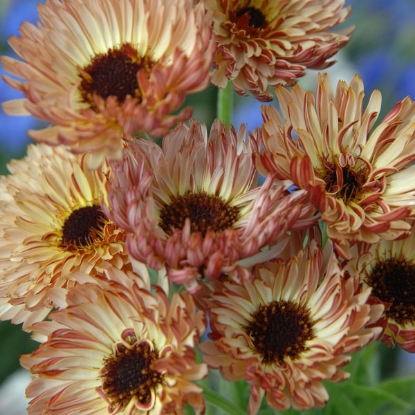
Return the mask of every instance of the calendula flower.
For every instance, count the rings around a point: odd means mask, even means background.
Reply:
[[[414,224],[412,224],[410,237],[396,241],[381,240],[379,243],[368,246],[353,247],[353,258],[346,266],[347,271],[360,273],[363,283],[372,288],[370,302],[374,304],[383,304],[385,308],[382,316],[378,323],[383,329],[381,340],[388,346],[398,345],[408,352],[415,353],[415,258],[414,253],[415,239]]]
[[[412,178],[415,171],[415,165],[410,165],[415,159],[415,105],[409,97],[402,100],[375,126],[381,106],[381,94],[377,89],[372,93],[366,107],[363,103],[364,89],[362,81],[358,75],[354,76],[349,85],[341,80],[333,92],[328,74],[319,74],[316,94],[305,91],[298,85],[288,90],[279,86],[276,91],[282,116],[271,106],[263,109],[264,123],[260,131],[265,150],[261,156],[263,167],[281,179],[291,179],[297,187],[308,191],[312,202],[321,214],[322,220],[326,223],[328,236],[334,241],[339,255],[350,257],[350,245],[356,242],[375,243],[382,238],[393,240],[408,233],[410,226],[403,220],[413,215],[415,204],[415,182]]]
[[[96,156],[90,160],[92,168],[99,166],[106,156],[116,159],[121,157],[123,139],[137,132],[145,132],[161,136],[173,125],[190,117],[192,110],[187,108],[174,115],[170,113],[179,109],[187,94],[201,91],[209,85],[213,50],[211,46],[211,15],[204,10],[203,2],[193,6],[193,0],[97,0],[92,2],[84,0],[47,0],[45,4],[39,4],[38,8],[41,21],[37,27],[25,21],[20,28],[21,37],[13,36],[8,41],[22,61],[3,56],[1,60],[6,71],[24,81],[6,76],[5,81],[14,88],[23,92],[26,98],[4,103],[6,113],[18,115],[30,114],[55,125],[44,130],[30,131],[30,136],[37,141],[52,145],[65,144],[76,153],[92,151]]]
[[[215,68],[212,80],[215,85],[224,88],[230,80],[235,90],[243,96],[247,90],[262,102],[273,99],[268,87],[280,84],[288,86],[295,83],[297,79],[305,74],[306,68],[323,69],[335,63],[328,60],[349,41],[353,28],[344,29],[336,32],[330,30],[335,26],[345,21],[351,12],[351,7],[344,8],[344,0],[290,0],[286,1],[254,0],[212,0],[208,3],[214,12],[213,29],[217,45],[214,61]]]
[[[201,388],[191,382],[204,377],[207,373],[206,364],[196,364],[194,348],[205,329],[205,318],[203,312],[198,312],[189,293],[174,294],[169,303],[168,294],[160,287],[155,285],[155,293],[150,292],[148,275],[143,277],[133,272],[125,272],[112,267],[105,271],[107,279],[96,283],[85,283],[72,288],[68,293],[65,307],[49,315],[51,320],[34,324],[34,335],[43,342],[32,354],[22,356],[21,363],[35,375],[26,392],[31,399],[28,410],[29,414],[120,414],[140,415],[185,414],[182,410],[189,402],[198,414],[204,413],[204,400]],[[141,273],[146,274],[143,264]]]
[[[257,254],[263,248],[284,237],[287,230],[306,225],[310,206],[305,201],[305,191],[300,191],[290,195],[285,192],[291,182],[274,183],[271,177],[261,186],[256,186],[257,174],[253,161],[253,143],[246,141],[246,128],[242,125],[237,134],[233,128],[228,132],[225,125],[217,120],[213,125],[209,137],[205,126],[193,121],[190,126],[180,125],[164,137],[162,149],[152,142],[141,141],[136,144],[129,143],[122,161],[112,163],[113,173],[108,183],[109,218],[132,234],[127,239],[128,251],[133,257],[157,270],[167,265],[170,278],[178,284],[185,284],[192,290],[197,287],[196,278],[216,279],[220,274],[234,271],[237,267],[236,261]]]
[[[211,367],[218,368],[227,380],[234,381],[245,378],[250,386],[251,394],[248,410],[249,414],[256,414],[265,393],[268,405],[280,411],[292,407],[298,410],[305,410],[314,407],[323,407],[329,398],[322,381],[338,382],[350,376],[340,368],[350,361],[350,354],[377,338],[380,331],[379,327],[366,328],[365,326],[377,320],[382,311],[382,307],[370,307],[366,302],[371,289],[363,289],[357,274],[345,279],[333,252],[331,244],[327,243],[324,253],[313,241],[309,241],[308,248],[286,261],[278,259],[255,267],[253,282],[245,281],[241,283],[225,282],[221,291],[213,294],[209,301],[210,317],[212,333],[208,336],[214,341],[201,344],[200,348],[204,354],[203,358]]]
[[[49,296],[50,290],[56,287],[65,289],[75,284],[71,277],[72,272],[79,271],[94,275],[101,272],[108,261],[120,269],[130,262],[125,247],[125,232],[108,219],[101,208],[101,202],[105,198],[104,181],[108,166],[93,170],[88,169],[87,155],[75,156],[63,147],[50,147],[44,144],[29,145],[27,157],[22,160],[13,160],[9,165],[10,175],[2,177],[1,184],[2,191],[0,207],[0,319],[11,319],[15,323],[23,322],[26,329],[34,321],[43,319],[54,305]]]

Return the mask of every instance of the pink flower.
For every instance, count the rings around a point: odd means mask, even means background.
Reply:
[[[217,279],[222,273],[245,272],[236,262],[254,255],[283,238],[288,230],[308,226],[311,206],[305,202],[305,192],[301,191],[289,195],[286,190],[292,182],[274,182],[271,177],[261,186],[256,186],[257,174],[253,161],[253,143],[246,140],[246,131],[243,125],[237,133],[232,129],[227,133],[225,125],[217,121],[213,124],[209,138],[205,127],[192,120],[190,128],[180,125],[164,137],[162,149],[153,143],[142,140],[136,144],[129,143],[122,161],[112,163],[113,171],[108,184],[109,215],[117,224],[133,234],[127,241],[128,250],[132,256],[156,269],[167,266],[171,280],[192,290],[197,289],[197,278]]]

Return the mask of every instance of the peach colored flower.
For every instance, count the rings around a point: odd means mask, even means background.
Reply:
[[[353,258],[347,265],[345,269],[350,272],[359,273],[365,285],[372,288],[370,302],[374,304],[383,304],[385,309],[381,318],[377,324],[383,328],[381,340],[388,346],[392,347],[396,345],[411,353],[415,353],[415,260],[414,253],[415,239],[414,224],[411,224],[411,233],[408,238],[395,241],[382,240],[373,245],[356,247],[352,249]]]
[[[206,364],[196,364],[194,348],[205,329],[205,317],[203,312],[198,312],[189,292],[174,293],[169,303],[168,294],[159,286],[153,287],[154,293],[150,292],[150,285],[145,266],[140,264],[142,275],[131,271],[126,273],[113,267],[106,269],[106,280],[86,282],[69,290],[66,300],[66,306],[50,314],[51,321],[36,323],[33,328],[34,336],[43,343],[30,355],[22,355],[21,365],[30,370],[35,376],[25,392],[30,399],[28,414],[120,414],[139,415],[184,414],[183,409],[188,403],[193,406],[196,414],[203,414],[205,405],[201,388],[191,382],[207,376]]]
[[[378,319],[384,307],[379,306],[371,308],[366,302],[371,289],[362,289],[358,274],[344,279],[330,242],[326,244],[324,252],[316,246],[315,241],[309,241],[308,248],[286,261],[279,259],[254,267],[254,282],[246,281],[241,283],[225,282],[222,290],[213,294],[209,300],[210,318],[212,333],[208,335],[213,341],[202,343],[199,347],[204,354],[203,359],[210,367],[219,368],[225,379],[234,381],[245,378],[250,386],[251,394],[248,410],[249,414],[257,414],[264,394],[268,404],[279,411],[292,407],[298,410],[305,410],[315,407],[323,407],[329,398],[322,381],[338,382],[350,376],[340,369],[351,360],[350,355],[375,339],[381,331],[379,327],[365,328]]]
[[[161,136],[173,125],[190,117],[192,108],[185,108],[175,115],[171,115],[182,105],[187,94],[203,91],[209,84],[213,49],[211,43],[211,15],[207,13],[202,2],[194,6],[192,0],[97,0],[92,2],[84,0],[47,0],[45,4],[39,4],[38,8],[41,21],[37,27],[25,21],[20,29],[21,36],[12,36],[8,41],[22,61],[6,57],[0,58],[5,70],[22,81],[6,76],[5,80],[12,87],[24,93],[25,98],[5,103],[4,108],[8,114],[30,114],[55,125],[44,130],[30,131],[30,136],[37,141],[52,145],[65,144],[75,153],[95,152],[95,157],[90,160],[93,168],[99,166],[106,156],[117,160],[122,155],[123,138],[141,131]]]
[[[75,156],[62,146],[50,147],[44,144],[29,145],[27,157],[22,160],[14,160],[9,163],[10,175],[1,177],[0,214],[0,319],[11,319],[13,323],[24,323],[25,330],[34,321],[43,319],[54,305],[49,292],[54,288],[68,288],[76,283],[71,276],[73,272],[80,271],[94,275],[101,272],[108,261],[120,269],[130,262],[125,246],[125,232],[106,217],[101,208],[101,203],[105,195],[104,184],[105,174],[109,169],[108,165],[96,170],[88,169],[87,155]]]
[[[231,81],[235,90],[243,96],[247,90],[261,101],[269,101],[273,98],[267,87],[279,85],[293,85],[298,78],[304,76],[306,68],[321,69],[332,65],[335,61],[329,61],[349,40],[353,27],[335,32],[330,30],[335,26],[345,21],[351,12],[351,7],[344,8],[344,0],[290,0],[286,1],[258,0],[212,0],[208,3],[214,12],[213,23],[213,30],[217,45],[214,63],[213,83],[221,88]]]
[[[356,242],[375,243],[382,238],[393,240],[408,233],[410,227],[403,219],[412,216],[415,204],[415,182],[412,178],[415,171],[415,165],[411,165],[415,159],[415,104],[408,97],[398,103],[381,122],[375,125],[381,107],[381,93],[376,89],[371,95],[366,107],[363,106],[364,90],[362,81],[358,75],[354,76],[349,85],[344,81],[339,82],[334,92],[328,74],[319,74],[316,95],[297,86],[288,90],[282,87],[277,87],[276,92],[282,117],[274,107],[263,108],[264,123],[259,135],[266,150],[261,154],[262,168],[282,179],[291,179],[298,188],[307,190],[313,203],[327,226],[327,234],[335,243],[336,249],[341,256],[350,257],[350,245]]]
[[[253,143],[246,140],[246,129],[243,125],[237,133],[232,127],[229,133],[223,123],[215,121],[208,136],[205,126],[193,121],[189,128],[182,124],[164,137],[162,149],[152,142],[141,141],[137,144],[129,143],[122,161],[112,163],[113,173],[108,183],[109,218],[132,234],[127,239],[128,252],[135,258],[155,269],[167,266],[171,280],[192,290],[198,287],[197,278],[216,279],[221,273],[244,272],[237,264],[238,260],[258,254],[261,250],[283,238],[288,229],[309,225],[307,216],[313,208],[305,202],[305,191],[299,191],[292,195],[285,193],[291,182],[274,183],[271,177],[261,186],[256,186],[257,174],[253,161]]]

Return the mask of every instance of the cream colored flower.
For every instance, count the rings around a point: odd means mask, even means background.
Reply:
[[[88,169],[87,155],[76,156],[61,146],[54,147],[42,144],[29,146],[27,156],[22,160],[12,160],[8,166],[12,174],[1,178],[0,215],[0,319],[11,319],[15,323],[24,323],[24,328],[28,328],[33,322],[44,318],[54,304],[50,297],[50,291],[55,288],[68,288],[76,283],[71,276],[73,272],[80,271],[93,275],[101,272],[108,261],[120,269],[130,262],[124,246],[125,232],[106,217],[101,208],[102,199],[105,198],[104,181],[108,166],[93,170]]]
[[[193,406],[197,414],[203,414],[205,405],[201,388],[191,382],[207,376],[206,364],[196,364],[194,348],[205,329],[205,318],[203,312],[198,312],[189,293],[174,294],[169,303],[168,294],[160,287],[155,285],[155,292],[151,293],[149,279],[145,266],[141,264],[139,273],[122,271],[111,267],[105,271],[106,280],[86,282],[71,289],[66,297],[66,306],[50,315],[51,320],[34,324],[34,335],[43,342],[32,354],[22,356],[21,363],[36,376],[25,391],[30,399],[28,414],[120,414],[139,415],[184,414],[183,409],[188,403]]]
[[[229,133],[224,125],[217,120],[212,126],[209,137],[205,126],[193,121],[190,126],[180,125],[164,138],[162,148],[143,140],[136,144],[129,143],[122,161],[112,163],[113,173],[108,183],[109,218],[132,234],[126,240],[130,255],[156,269],[160,269],[166,265],[169,269],[169,276],[175,283],[184,284],[191,290],[198,288],[197,278],[217,279],[222,273],[245,271],[235,262],[254,255],[283,238],[288,230],[308,226],[310,210],[314,210],[305,200],[305,191],[300,191],[290,195],[286,191],[291,182],[274,183],[271,177],[261,186],[256,186],[257,174],[253,161],[253,143],[246,140],[246,129],[243,125],[236,134],[233,127]]]
[[[381,340],[388,346],[398,345],[408,352],[415,353],[415,257],[414,253],[415,239],[414,224],[411,224],[411,233],[408,238],[396,241],[381,240],[379,243],[369,246],[352,249],[353,258],[347,265],[346,270],[359,273],[364,284],[372,289],[371,293],[370,302],[374,304],[383,304],[385,309],[381,318],[377,324],[383,328]]]
[[[408,233],[410,227],[403,219],[412,216],[415,206],[415,182],[413,178],[415,166],[410,164],[415,160],[415,104],[408,97],[398,103],[381,122],[375,125],[381,107],[381,93],[376,89],[371,95],[366,107],[363,106],[364,92],[362,80],[356,74],[348,85],[344,80],[339,82],[334,92],[328,74],[319,74],[316,95],[297,86],[288,90],[282,87],[277,87],[276,92],[282,116],[272,107],[263,108],[264,123],[261,129],[261,140],[266,150],[261,155],[262,167],[279,178],[292,180],[298,188],[307,190],[313,203],[327,226],[327,234],[335,243],[336,249],[341,256],[350,257],[350,245],[356,242],[375,243],[382,238],[393,240]]]
[[[27,22],[20,27],[21,37],[11,36],[9,43],[23,61],[5,57],[0,58],[6,71],[24,81],[5,76],[5,81],[14,88],[23,92],[26,98],[4,103],[6,113],[18,115],[31,114],[55,125],[43,130],[30,132],[32,139],[52,145],[65,144],[75,153],[95,152],[95,157],[90,160],[93,168],[99,166],[106,157],[117,159],[121,157],[124,138],[139,131],[161,136],[173,125],[190,117],[192,110],[186,107],[176,115],[172,115],[182,104],[187,94],[201,91],[209,85],[212,56],[211,37],[211,16],[205,10],[202,2],[195,6],[192,0],[98,0],[94,1],[78,0],[49,0],[38,6],[41,22],[37,27]]]
[[[267,87],[279,85],[293,85],[298,78],[304,76],[306,68],[323,69],[335,63],[328,60],[349,41],[353,28],[344,29],[336,32],[330,30],[335,26],[345,21],[351,12],[351,7],[344,8],[344,0],[290,0],[286,1],[258,0],[210,0],[209,7],[214,11],[213,28],[217,46],[214,62],[215,69],[212,82],[223,89],[230,80],[238,93],[244,95],[248,91],[261,101],[268,101],[273,98]]]
[[[218,368],[227,380],[234,381],[245,378],[250,386],[251,394],[248,410],[249,414],[256,414],[265,394],[268,405],[280,411],[292,407],[298,410],[306,410],[315,407],[323,407],[329,398],[322,381],[338,382],[350,376],[340,368],[350,361],[350,355],[370,342],[376,339],[380,332],[380,327],[365,328],[379,318],[384,307],[370,307],[366,303],[371,289],[362,289],[358,274],[345,279],[333,252],[331,242],[327,243],[324,252],[317,248],[314,241],[309,241],[308,248],[288,260],[276,260],[254,267],[254,280],[240,283],[226,282],[221,290],[212,295],[209,302],[212,341],[203,343],[199,346],[204,354],[203,360],[214,368]]]

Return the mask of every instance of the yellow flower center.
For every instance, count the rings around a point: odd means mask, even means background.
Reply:
[[[147,407],[151,401],[151,396],[157,384],[163,382],[163,375],[151,369],[151,363],[158,358],[158,353],[152,349],[147,341],[137,341],[130,348],[122,343],[117,344],[115,352],[109,357],[104,360],[104,366],[101,370],[100,374],[102,379],[102,389],[110,403],[113,410],[118,409],[121,411],[126,407],[133,397],[143,406]]]
[[[83,101],[89,104],[94,108],[94,94],[106,99],[111,96],[115,96],[120,104],[129,96],[141,100],[141,92],[138,85],[137,74],[141,68],[149,72],[153,64],[148,58],[139,56],[137,52],[130,44],[126,43],[117,49],[115,48],[108,50],[108,52],[95,55],[87,66],[79,70],[79,75],[81,79],[80,87],[80,91]]]
[[[172,196],[170,204],[163,205],[160,214],[161,221],[160,226],[169,235],[176,229],[182,230],[188,217],[191,224],[191,232],[200,232],[205,236],[208,230],[216,232],[222,231],[231,228],[234,223],[239,219],[239,208],[228,204],[219,197],[202,192],[192,193],[190,191],[182,195]]]
[[[299,357],[301,353],[307,350],[306,341],[314,338],[313,329],[313,325],[307,308],[290,301],[285,301],[273,301],[266,305],[260,305],[256,311],[251,314],[252,320],[249,325],[245,327],[246,332],[253,342],[255,352],[262,356],[262,362],[266,364],[273,363],[277,363],[282,364],[287,357],[293,360]]]
[[[386,317],[394,320],[399,324],[404,325],[408,323],[412,324],[415,323],[415,263],[404,259],[391,258],[378,262],[367,277],[365,281],[368,285],[372,287],[372,294],[384,302],[392,304],[384,313]]]
[[[99,205],[94,205],[92,206],[87,206],[74,210],[67,219],[66,219],[62,228],[62,232],[61,247],[66,248],[74,247],[75,248],[81,248],[86,247],[93,243],[96,239],[101,239],[101,232],[107,220]]]

